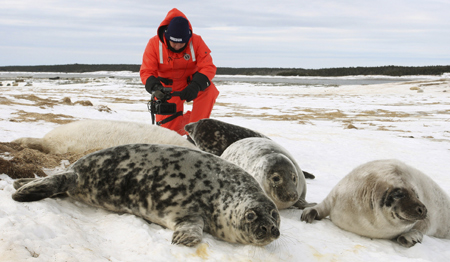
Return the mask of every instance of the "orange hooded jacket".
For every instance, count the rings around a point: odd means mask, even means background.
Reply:
[[[161,77],[173,80],[172,86],[162,84],[167,87],[172,87],[173,91],[182,91],[188,84],[188,77],[191,77],[197,71],[207,76],[210,81],[213,79],[216,73],[216,67],[213,63],[210,50],[199,35],[193,33],[183,52],[179,53],[172,52],[168,49],[166,40],[164,36],[164,32],[170,22],[174,17],[181,16],[187,19],[183,13],[174,7],[167,15],[158,28],[157,35],[151,38],[148,43],[144,53],[143,60],[140,70],[141,80],[144,86],[149,76]],[[193,31],[189,21],[189,27],[192,33]]]

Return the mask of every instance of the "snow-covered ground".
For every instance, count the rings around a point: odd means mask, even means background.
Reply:
[[[307,180],[308,192],[306,198],[309,202],[321,202],[338,181],[358,165],[376,159],[397,158],[421,170],[437,182],[446,192],[450,192],[450,75],[427,77],[418,77],[412,81],[372,85],[308,85],[241,82],[237,76],[235,81],[219,81],[215,84],[221,92],[211,117],[258,131],[270,137],[291,152],[302,169],[314,174],[317,179]],[[368,239],[339,229],[328,219],[308,224],[299,220],[302,210],[281,210],[281,237],[268,246],[260,247],[231,244],[217,239],[206,233],[201,244],[193,248],[171,245],[172,231],[147,222],[133,215],[112,213],[68,199],[50,199],[29,203],[20,203],[12,200],[12,179],[0,173],[0,261],[259,261],[450,261],[450,240],[425,236],[423,242],[407,249],[389,240]],[[53,80],[30,73],[24,78],[24,73],[0,74],[0,142],[8,142],[23,136],[40,137],[66,120],[91,119],[112,119],[151,123],[146,104],[149,98],[137,76],[126,72],[102,73],[83,76],[61,75],[61,79]],[[63,97],[69,97],[74,104],[62,104]],[[91,101],[93,106],[81,105],[76,101]]]

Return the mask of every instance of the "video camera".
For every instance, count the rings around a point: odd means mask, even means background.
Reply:
[[[161,88],[153,93],[151,99],[151,112],[155,114],[164,115],[171,115],[176,113],[177,111],[176,104],[167,102],[167,100],[171,99],[173,94],[170,92],[172,92],[172,88],[167,87],[163,87],[161,84]],[[156,96],[157,100],[155,98]]]
[[[155,124],[155,119],[155,115],[170,115],[170,116],[156,123],[158,125],[160,125],[168,122],[183,114],[182,111],[177,112],[177,107],[175,103],[170,103],[167,101],[173,97],[171,96],[179,96],[181,92],[172,92],[172,88],[166,87],[160,85],[156,91],[152,92],[151,99],[148,103],[147,106],[152,118],[152,124]]]

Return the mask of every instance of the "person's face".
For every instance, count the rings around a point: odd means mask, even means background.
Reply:
[[[170,44],[173,49],[178,51],[179,50],[185,46],[187,44],[185,43],[178,43],[171,41],[170,40]]]

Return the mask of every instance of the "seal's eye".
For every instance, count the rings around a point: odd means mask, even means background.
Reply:
[[[272,177],[272,181],[275,183],[279,183],[281,181],[281,177],[278,175],[276,175]]]
[[[247,221],[247,222],[251,222],[255,220],[257,216],[256,215],[254,212],[255,211],[248,211],[245,216],[245,217]]]
[[[278,220],[279,216],[277,211],[276,210],[272,210],[271,214],[272,216],[275,220]]]
[[[383,195],[387,195],[387,196],[382,204],[382,206],[385,205],[383,206],[391,207],[394,202],[403,198],[406,196],[402,189],[398,189],[398,188],[393,190],[389,193],[387,192]]]
[[[295,184],[297,180],[297,177],[295,173],[292,174],[292,179]]]
[[[395,193],[392,197],[395,199],[401,199],[405,197],[405,196],[406,195],[401,192],[397,192],[399,193]]]

